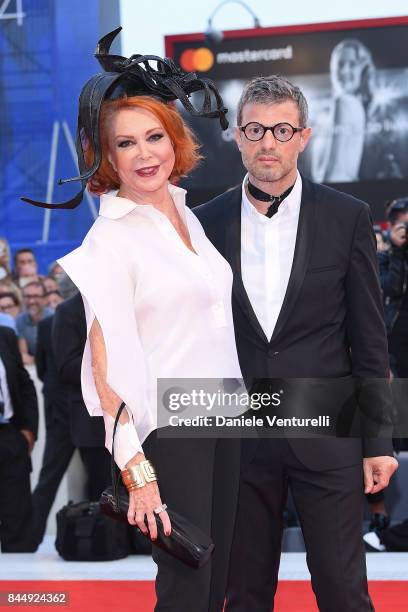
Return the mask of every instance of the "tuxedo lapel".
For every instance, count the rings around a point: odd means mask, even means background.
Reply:
[[[15,386],[16,381],[15,376],[15,367],[11,356],[7,346],[1,338],[0,343],[0,357],[3,363],[6,372],[6,376],[7,384],[10,396],[13,405],[14,413],[16,409]]]
[[[228,216],[225,225],[225,254],[226,258],[230,264],[234,275],[233,288],[233,293],[236,300],[251,324],[254,330],[263,342],[269,342],[255,314],[247,294],[242,280],[241,263],[241,211],[242,189],[240,185],[230,193],[231,201],[225,206],[228,211]]]
[[[271,343],[278,342],[284,334],[285,328],[297,299],[304,280],[310,256],[314,233],[316,208],[316,199],[312,183],[302,178],[302,194],[294,256],[292,268],[285,296],[271,340]]]

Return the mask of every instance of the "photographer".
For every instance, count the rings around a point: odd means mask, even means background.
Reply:
[[[408,295],[407,291],[408,269],[408,242],[407,238],[408,214],[408,197],[392,201],[387,208],[387,216],[390,224],[389,239],[390,247],[388,251],[378,253],[381,283],[384,297],[385,317],[389,341],[390,366],[394,376],[400,378],[408,378]]]
[[[380,277],[384,301],[385,320],[387,329],[389,349],[390,367],[393,379],[392,387],[396,411],[398,415],[396,419],[396,435],[407,437],[406,428],[401,417],[406,410],[408,391],[404,378],[408,378],[408,218],[408,197],[394,200],[386,207],[386,216],[389,223],[389,229],[388,233],[383,233],[380,227],[374,226],[377,242],[377,250],[380,272]],[[364,537],[368,551],[381,551],[386,550],[381,542],[382,535],[390,525],[391,518],[388,514],[384,499],[384,491],[366,497],[370,507],[371,515],[368,532]],[[396,436],[393,441],[396,452],[407,448],[407,440]]]

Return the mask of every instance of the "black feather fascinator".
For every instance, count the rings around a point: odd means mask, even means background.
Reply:
[[[71,200],[58,204],[44,203],[25,198],[20,198],[24,201],[38,207],[53,209],[72,209],[77,207],[82,201],[87,182],[98,171],[101,161],[101,147],[99,131],[100,108],[105,100],[111,100],[126,96],[148,95],[167,103],[178,99],[184,107],[193,117],[218,118],[223,130],[227,129],[228,123],[226,116],[227,110],[217,89],[210,79],[199,76],[192,72],[187,73],[183,71],[169,58],[162,58],[152,55],[133,55],[127,58],[109,53],[112,42],[123,28],[119,27],[99,40],[96,48],[95,56],[104,71],[93,76],[85,85],[80,93],[76,139],[76,147],[80,176],[61,180],[59,184],[77,181],[81,181],[81,189]],[[94,153],[94,160],[91,166],[87,167],[85,162],[84,145],[85,141],[90,144]],[[196,108],[188,98],[195,92],[203,92],[201,108]],[[155,69],[149,62],[156,62]]]

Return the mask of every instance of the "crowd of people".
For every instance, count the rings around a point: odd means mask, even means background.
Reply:
[[[395,451],[408,450],[407,427],[407,421],[404,415],[406,408],[407,392],[405,380],[408,376],[408,234],[408,196],[387,202],[385,209],[385,216],[387,223],[385,228],[379,225],[374,226],[377,243],[377,250],[381,285],[383,296],[385,321],[387,330],[390,366],[390,374],[392,382],[395,416],[395,436],[393,440]],[[386,492],[381,491],[376,494],[367,496],[371,511],[371,519],[368,531],[369,536],[365,536],[368,550],[384,550],[381,540],[381,535],[390,526],[391,518],[387,510],[386,497]]]
[[[109,481],[109,453],[104,447],[104,430],[102,418],[91,419],[82,400],[80,377],[81,362],[86,336],[85,315],[81,297],[76,288],[56,262],[50,264],[47,276],[39,275],[36,257],[31,249],[21,249],[16,252],[11,266],[10,247],[5,239],[0,239],[2,251],[0,262],[0,401],[1,442],[0,459],[0,491],[7,486],[7,495],[2,496],[0,539],[3,552],[35,552],[43,538],[49,513],[60,483],[67,469],[75,449],[79,449],[87,477],[88,486],[87,497],[91,500],[97,500]],[[43,384],[44,416],[46,430],[45,445],[39,478],[34,490],[30,489],[31,453],[37,440],[38,422],[38,398],[26,366],[35,366],[37,375]]]
[[[36,258],[32,250],[28,248],[19,249],[15,254],[12,268],[10,248],[6,239],[0,238],[0,302],[1,322],[18,333],[20,350],[25,364],[30,365],[34,363],[36,332],[37,322],[50,315],[63,300],[63,296],[58,281],[63,273],[61,267],[55,262],[50,265],[47,276],[39,275]]]

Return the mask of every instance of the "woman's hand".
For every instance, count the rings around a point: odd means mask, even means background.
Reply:
[[[152,541],[157,540],[157,526],[154,514],[154,509],[162,505],[161,499],[158,486],[157,481],[148,483],[142,488],[130,491],[129,496],[128,522],[133,525],[137,525],[145,536],[149,534]],[[160,512],[160,518],[162,521],[165,535],[169,536],[171,532],[171,523],[167,511]],[[147,529],[144,520],[147,515],[148,527]]]

